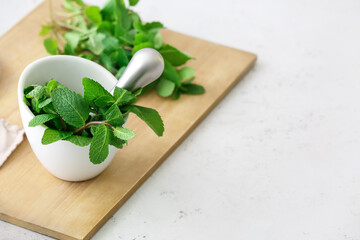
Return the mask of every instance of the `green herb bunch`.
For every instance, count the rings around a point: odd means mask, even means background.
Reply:
[[[35,116],[29,123],[29,127],[33,127],[44,124],[48,127],[45,131],[41,141],[44,145],[53,143],[60,140],[65,140],[82,147],[90,144],[89,153],[90,161],[94,164],[99,164],[105,160],[108,155],[110,145],[120,148],[130,139],[134,137],[135,133],[131,130],[123,127],[124,124],[130,112],[135,114],[147,124],[158,136],[162,136],[164,129],[163,121],[156,110],[135,105],[138,96],[141,92],[141,88],[133,93],[125,89],[116,87],[113,96],[97,82],[88,78],[83,78],[84,97],[80,94],[74,92],[59,83],[54,79],[46,83],[45,86],[37,85],[32,85],[24,88],[24,102],[31,110]]]
[[[162,55],[165,61],[165,70],[159,79],[148,86],[144,89],[143,93],[155,87],[158,94],[163,97],[167,97],[172,96],[173,99],[178,99],[181,94],[200,94],[205,92],[203,87],[193,83],[195,70],[194,68],[186,67],[181,67],[189,60],[194,58],[171,45],[163,43],[162,36],[158,31],[164,27],[162,23],[158,22],[143,23],[138,14],[131,9],[127,8],[123,0],[109,0],[102,9],[96,6],[85,6],[82,0],[64,0],[63,5],[65,12],[59,13],[64,19],[62,20],[54,20],[51,5],[50,10],[51,22],[43,26],[39,35],[44,36],[51,35],[44,40],[44,45],[48,53],[54,55],[59,54],[74,55],[89,59],[103,65],[119,79],[124,71],[132,56],[139,50],[143,48],[153,48],[159,51]],[[129,0],[129,6],[131,7],[137,4],[139,0]]]

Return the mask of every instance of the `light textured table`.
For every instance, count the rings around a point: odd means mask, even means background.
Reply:
[[[161,20],[171,29],[258,54],[258,61],[253,71],[248,74],[145,183],[96,234],[93,239],[137,239],[172,240],[195,239],[229,239],[274,240],[283,239],[326,240],[360,239],[360,26],[360,1],[267,1],[233,0],[213,1],[205,0],[191,1],[141,0],[137,9],[145,20]],[[0,1],[0,33],[1,35],[40,2],[36,0]],[[0,239],[50,239],[42,235],[0,221]]]

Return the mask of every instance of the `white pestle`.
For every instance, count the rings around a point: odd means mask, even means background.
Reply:
[[[110,93],[113,95],[116,86],[131,91],[144,87],[160,77],[164,69],[164,61],[160,53],[154,49],[150,48],[145,48],[136,52],[129,63],[119,80]]]

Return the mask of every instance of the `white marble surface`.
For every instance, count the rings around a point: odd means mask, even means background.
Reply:
[[[356,0],[309,0],[301,1],[277,0],[273,1],[229,0],[216,1],[204,0],[191,1],[141,0],[137,9],[145,20],[161,20],[168,28],[258,54],[258,62],[255,67],[231,92],[184,142],[99,231],[92,239],[130,239],[180,240],[187,239],[226,239],[277,240],[281,239],[312,240],[326,239],[331,240],[360,239],[360,45],[360,2]],[[3,33],[39,2],[26,0],[1,1],[0,6],[0,34]],[[44,236],[0,221],[0,239],[49,239]]]

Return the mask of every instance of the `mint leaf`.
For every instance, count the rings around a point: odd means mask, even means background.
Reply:
[[[177,66],[183,65],[184,64],[189,60],[194,58],[186,53],[183,52],[172,46],[168,44],[167,44],[163,46],[159,51],[165,59],[169,61],[172,65]]]
[[[183,89],[181,89],[181,92],[184,94],[189,94],[193,95],[202,94],[206,91],[205,90],[202,86],[195,84],[190,83],[188,84],[183,84]]]
[[[144,32],[144,29],[140,18],[137,14],[133,14],[133,26],[134,30],[142,32],[143,30]]]
[[[170,62],[165,59],[164,58],[165,67],[164,65],[164,70],[162,76],[169,80],[173,82],[177,85],[180,85],[181,81],[178,73],[174,67]]]
[[[73,32],[68,32],[64,34],[64,38],[66,39],[68,43],[71,47],[73,49],[74,49],[78,46],[81,36],[81,34],[77,32],[71,31]]]
[[[56,130],[51,129],[47,128],[45,131],[41,141],[42,144],[45,145],[61,140],[66,138],[72,135],[74,133],[72,132],[67,132]]]
[[[115,102],[114,98],[112,96],[104,95],[102,96],[101,96],[94,101],[95,105],[102,108],[109,106]]]
[[[175,83],[166,79],[167,78],[163,77],[164,76],[160,77],[159,81],[156,87],[158,95],[163,97],[167,97],[171,95],[173,92],[175,88]]]
[[[58,45],[56,40],[50,37],[48,38],[46,38],[43,42],[44,46],[46,50],[49,54],[54,55],[58,54]]]
[[[185,67],[181,68],[178,72],[179,75],[181,80],[186,80],[190,79],[195,72],[195,69],[190,67]]]
[[[156,110],[135,105],[130,105],[132,106],[127,107],[127,110],[135,114],[147,124],[158,136],[162,136],[164,131],[164,127],[163,122],[159,114]]]
[[[71,0],[65,0],[63,3],[63,7],[66,11],[71,12],[75,12],[79,11],[79,7],[78,9],[73,3],[72,5]]]
[[[61,118],[56,118],[52,120],[51,120],[47,123],[48,127],[52,128],[50,129],[64,130],[64,128],[60,119]]]
[[[150,23],[146,23],[143,25],[143,29],[146,31],[151,32],[156,32],[160,29],[164,28],[163,24],[160,22],[148,22]]]
[[[192,77],[188,79],[183,81],[182,84],[188,84],[195,80],[195,78],[193,75]]]
[[[45,107],[47,105],[52,102],[52,99],[50,98],[48,98],[43,101],[39,103],[38,107],[41,108]]]
[[[36,113],[40,113],[41,109],[40,107],[39,109],[39,100],[35,98],[31,99],[31,106],[34,112],[35,111]]]
[[[92,135],[95,135],[95,133],[97,129],[97,127],[100,125],[91,125],[90,127],[90,131]]]
[[[99,26],[97,27],[97,31],[100,32],[104,33],[108,36],[106,37],[113,36],[114,30],[114,24],[106,20],[103,20]],[[102,18],[104,18],[103,16],[102,14]]]
[[[46,91],[45,91],[44,87],[40,86],[36,86],[27,94],[26,95],[27,98],[33,98],[38,100],[44,97]]]
[[[130,29],[131,25],[131,18],[129,14],[127,9],[126,8],[124,3],[123,0],[115,0],[116,7],[115,14],[116,18],[118,23],[127,30]]]
[[[83,98],[75,92],[71,91],[67,88],[58,88],[52,91],[52,103],[56,111],[62,118],[65,122],[75,127],[80,127],[84,125],[89,116],[90,110],[88,105],[84,98]]]
[[[54,89],[60,85],[55,79],[50,80],[49,82],[47,82],[45,87],[48,95],[50,96],[51,93],[53,89]]]
[[[129,0],[129,4],[130,6],[134,6],[140,1],[138,0]]]
[[[174,91],[173,96],[172,94],[172,98],[175,100],[178,100],[180,97],[180,91],[177,87]]]
[[[144,48],[153,48],[153,44],[150,42],[144,42],[140,43],[134,46],[134,47],[132,51],[133,56],[137,51],[138,51]]]
[[[39,33],[39,36],[45,36],[49,34],[54,27],[53,25],[42,25],[41,30]]]
[[[69,3],[72,2],[74,2],[79,6],[83,8],[84,6],[85,8],[85,5],[83,1],[81,0],[64,0]]]
[[[136,45],[146,42],[150,41],[149,40],[148,36],[143,33],[137,33],[135,36],[134,43],[132,44]]]
[[[80,31],[80,32],[85,34],[87,35],[92,31],[88,31],[87,22],[83,16],[78,14],[78,15],[74,17],[74,21],[68,23],[72,26],[77,28],[76,29]],[[77,12],[80,13],[82,12]]]
[[[114,136],[116,136],[118,138],[126,141],[134,137],[136,133],[131,130],[126,128],[120,127],[115,127],[117,128],[113,129]]]
[[[81,0],[67,0],[69,1],[73,1],[79,5],[80,7],[84,8],[85,6],[84,2]]]
[[[68,141],[74,144],[82,147],[85,146],[89,145],[91,143],[92,139],[88,137],[81,136],[75,135],[71,135],[73,136],[68,137],[65,139],[64,140]]]
[[[81,136],[86,137],[90,137],[90,134],[85,130],[83,130],[80,132]]]
[[[129,14],[127,9],[125,7],[123,0],[109,0],[101,10],[101,14],[104,20],[110,21],[112,22],[113,21],[118,25],[126,30],[128,30],[131,26],[131,18]]]
[[[83,78],[82,81],[84,89],[84,96],[85,100],[89,101],[89,102],[93,103],[95,99],[99,98],[103,96],[107,96],[112,99],[112,95],[99,83],[89,78]]]
[[[129,62],[128,56],[124,49],[120,48],[118,49],[112,54],[112,58],[114,58],[116,62],[119,66],[123,66],[121,67],[120,68],[120,69],[127,66]]]
[[[120,139],[116,137],[115,138],[114,131],[109,131],[110,133],[110,137],[109,144],[117,148],[121,149],[123,148],[123,144],[127,142],[125,141]]]
[[[116,7],[115,0],[108,0],[103,7],[101,11],[101,14],[103,19],[109,21],[114,21],[116,17],[115,11]]]
[[[63,47],[64,47],[64,51],[63,54],[68,55],[76,56],[76,52],[75,52],[74,48],[71,47],[69,43],[65,43]]]
[[[92,54],[80,54],[79,56],[86,59],[90,60],[94,60],[95,56]]]
[[[135,96],[138,96],[142,94],[143,88],[140,88],[136,90],[131,93]]]
[[[35,87],[39,86],[42,87],[39,85],[33,84],[35,85],[31,85],[27,87],[25,87],[23,91],[24,95],[26,95],[32,91]]]
[[[102,42],[107,53],[108,52],[114,51],[114,50],[119,48],[120,47],[119,40],[115,37],[112,36],[108,34],[104,40]]]
[[[125,122],[121,113],[118,106],[115,104],[113,104],[105,113],[104,115],[105,121],[113,126],[122,126],[124,123]]]
[[[137,100],[136,96],[129,91],[125,89],[117,87],[116,86],[114,92],[115,104],[118,104],[116,105],[121,106],[133,103]]]
[[[160,33],[156,33],[153,39],[153,45],[155,49],[159,49],[161,48],[163,44],[162,35]]]
[[[108,71],[112,72],[116,71],[113,66],[113,64],[110,56],[108,55],[103,52],[103,53],[100,54],[99,57],[101,63]]]
[[[99,55],[104,49],[105,48],[102,42],[105,39],[106,35],[102,33],[94,33],[90,35],[88,40],[86,41],[86,45],[90,51],[92,51],[94,54]]]
[[[141,95],[145,94],[154,88],[158,84],[159,80],[156,80],[151,83],[142,88],[142,90]]]
[[[52,103],[50,103],[48,104],[43,107],[43,111],[46,113],[51,114],[57,114],[57,113]]]
[[[104,124],[100,124],[97,128],[95,133],[91,141],[90,149],[89,153],[90,161],[95,164],[99,164],[103,162],[106,158],[108,156],[109,150],[109,129]]]
[[[90,6],[85,8],[85,14],[89,20],[95,24],[96,25],[100,24],[102,21],[102,17],[100,13],[100,8],[96,6]]]
[[[29,122],[28,126],[30,127],[34,127],[42,124],[51,120],[55,118],[58,118],[58,115],[52,114],[40,114],[42,115],[37,115]]]
[[[23,101],[27,106],[31,106],[31,105],[25,95],[23,97]]]
[[[118,71],[115,76],[117,78],[115,79],[120,79],[120,78],[124,72],[126,68],[124,65],[123,67],[121,67]]]

